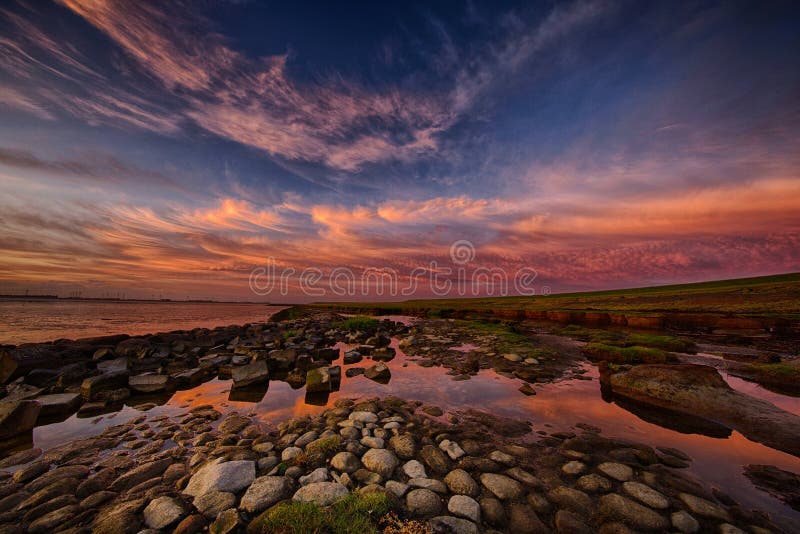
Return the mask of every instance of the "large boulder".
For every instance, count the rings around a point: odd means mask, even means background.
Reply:
[[[614,396],[640,404],[702,418],[738,431],[747,438],[800,457],[800,416],[785,411],[770,403],[732,390],[714,367],[692,364],[654,364],[636,366],[628,370],[611,374],[605,373],[603,380],[611,390]]]
[[[132,359],[145,359],[153,353],[154,348],[147,339],[141,338],[130,338],[117,344],[114,351],[117,355]]]
[[[41,405],[38,401],[30,400],[22,400],[20,401],[8,401],[0,402],[0,441],[7,440],[31,431],[35,424],[41,409]]]
[[[266,382],[269,378],[269,372],[266,360],[257,360],[249,364],[233,367],[231,374],[233,381],[235,387],[244,387],[255,384]]]
[[[41,410],[38,417],[44,417],[61,415],[71,413],[77,410],[80,406],[82,402],[82,396],[78,393],[60,393],[40,396],[36,399],[41,405]]]
[[[294,495],[292,499],[296,501],[309,502],[324,507],[332,504],[347,495],[349,492],[347,488],[338,482],[314,482],[301,487]]]
[[[258,513],[291,496],[292,486],[291,479],[283,476],[263,476],[255,479],[242,498],[240,506],[242,509],[250,513]]]
[[[220,458],[201,468],[192,476],[183,492],[188,495],[197,496],[213,490],[218,491],[235,493],[251,485],[255,479],[255,462],[245,460],[224,462]]]
[[[88,378],[83,381],[81,385],[81,393],[84,399],[88,402],[99,400],[105,400],[105,393],[121,389],[122,388],[127,388],[129,375],[128,371],[116,371],[118,372],[107,373]]]

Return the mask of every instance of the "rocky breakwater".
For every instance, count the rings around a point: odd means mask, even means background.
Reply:
[[[31,450],[2,461],[1,467],[21,464],[0,476],[0,532],[87,532],[115,534],[166,531],[181,533],[358,532],[476,533],[481,532],[537,533],[718,532],[779,532],[762,513],[743,509],[721,493],[714,493],[661,462],[666,456],[690,460],[674,448],[657,452],[650,447],[603,437],[597,429],[584,425],[574,431],[552,434],[540,431],[540,442],[531,443],[530,425],[496,418],[481,412],[447,414],[444,420],[427,416],[418,402],[389,398],[341,401],[318,416],[288,420],[272,429],[236,412],[223,418],[212,406],[200,406],[178,416],[142,416],[90,438],[66,444],[46,452]]]
[[[118,410],[125,404],[144,407],[165,402],[175,390],[189,389],[214,378],[233,380],[231,399],[257,402],[265,395],[269,380],[285,380],[295,389],[309,382],[310,403],[325,404],[329,393],[338,389],[342,368],[330,364],[341,356],[336,344],[342,342],[357,346],[347,354],[349,358],[371,358],[377,361],[368,369],[360,369],[369,378],[386,382],[391,374],[381,362],[394,357],[394,349],[389,348],[390,336],[404,333],[406,329],[401,323],[372,320],[351,325],[343,317],[328,313],[318,313],[294,320],[154,334],[139,337],[117,336],[0,347],[0,451],[14,448],[31,441],[31,430],[35,425],[60,421],[75,413],[87,417]]]
[[[692,364],[646,364],[632,367],[603,364],[601,368],[601,379],[614,395],[642,404],[702,418],[738,431],[749,439],[800,457],[800,417],[781,409],[770,403],[733,390],[714,367]]]

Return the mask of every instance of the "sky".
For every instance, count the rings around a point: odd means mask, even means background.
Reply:
[[[67,295],[288,301],[388,299],[451,295],[537,294],[698,281],[800,271],[800,6],[797,2],[580,0],[572,2],[344,2],[58,0],[54,2],[14,0],[0,3],[0,294],[25,292]]]

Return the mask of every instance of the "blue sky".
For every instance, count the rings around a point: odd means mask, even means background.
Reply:
[[[384,265],[402,273],[433,258],[447,258],[450,242],[471,240],[482,263],[511,270],[531,266],[555,290],[646,285],[798,270],[798,159],[800,140],[800,10],[794,2],[648,2],[604,1],[500,3],[461,2],[417,3],[129,2],[66,0],[55,2],[9,2],[0,9],[0,224],[0,281],[10,291],[23,287],[62,292],[79,288],[89,294],[114,292],[248,298],[247,273],[271,256],[283,266],[360,269]]]

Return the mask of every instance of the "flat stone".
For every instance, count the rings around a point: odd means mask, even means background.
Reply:
[[[669,521],[658,513],[642,505],[620,495],[611,493],[600,497],[598,508],[598,514],[605,517],[621,520],[625,523],[635,528],[652,531],[666,531],[669,527]]]
[[[448,511],[455,516],[466,518],[476,523],[480,523],[480,507],[479,503],[469,496],[463,495],[452,495],[448,502]]]
[[[497,497],[502,500],[515,499],[520,497],[523,493],[523,488],[517,481],[507,476],[493,473],[483,473],[480,478],[481,483],[491,492]]]
[[[402,471],[410,478],[428,478],[423,464],[416,460],[411,460],[402,465]]]
[[[152,500],[144,510],[143,514],[146,523],[150,528],[157,529],[162,529],[179,521],[185,514],[183,507],[179,501],[172,497],[167,496],[163,496]]]
[[[68,414],[77,410],[80,406],[82,402],[82,396],[78,393],[60,393],[56,394],[44,395],[35,398],[41,405],[41,409],[39,417]]]
[[[614,462],[605,462],[600,464],[597,468],[599,471],[609,477],[621,482],[630,480],[633,476],[633,470],[629,466]]]
[[[348,419],[352,421],[357,421],[363,423],[377,423],[379,419],[375,413],[367,411],[354,411],[349,415]]]
[[[605,477],[593,473],[582,476],[576,481],[576,487],[582,491],[595,493],[600,492],[609,492],[612,488],[612,483]]]
[[[172,378],[168,375],[164,375],[153,373],[145,373],[143,374],[130,376],[128,380],[128,387],[133,391],[144,393],[150,393],[166,391],[171,388]]]
[[[499,450],[494,450],[489,455],[489,459],[494,461],[505,465],[510,466],[515,465],[516,461],[514,457]]]
[[[536,513],[529,505],[514,503],[509,506],[509,521],[508,530],[516,534],[542,534],[549,533],[550,529],[541,521]]]
[[[438,480],[434,479],[421,477],[422,478],[413,478],[408,480],[408,485],[412,487],[429,489],[437,493],[443,494],[447,494],[447,488],[444,483]]]
[[[26,434],[32,430],[40,413],[41,405],[38,401],[32,400],[21,400],[17,401],[4,401],[0,402],[0,440],[6,440],[22,434]]]
[[[293,495],[293,501],[310,502],[322,507],[329,506],[345,496],[349,493],[348,489],[343,485],[337,482],[315,482],[302,487]]]
[[[284,476],[262,476],[254,480],[245,493],[241,500],[240,508],[250,513],[258,513],[267,509],[282,500],[289,498],[292,491],[292,483],[290,479]]]
[[[257,360],[252,363],[240,366],[234,366],[231,372],[231,376],[234,386],[238,388],[265,382],[269,380],[269,374],[267,360]]]
[[[235,493],[251,485],[255,479],[255,462],[245,460],[224,462],[219,459],[199,469],[192,477],[183,492],[192,496],[198,496],[212,490]]]
[[[74,505],[68,505],[49,512],[37,518],[28,525],[26,532],[30,534],[42,534],[57,531],[64,524],[74,517],[79,511],[79,507]]]
[[[644,484],[632,481],[626,481],[622,486],[624,491],[629,495],[639,501],[655,509],[665,509],[669,507],[669,501],[664,495]]]
[[[586,466],[583,462],[577,461],[570,461],[562,466],[561,470],[564,474],[572,476],[577,475],[581,473],[586,470]]]
[[[592,500],[586,493],[567,486],[559,486],[548,492],[547,496],[548,500],[564,508],[568,509],[581,515],[587,515],[591,513],[592,505]]]
[[[457,460],[465,455],[465,451],[455,442],[446,439],[439,442],[439,448],[446,453],[453,460]]]
[[[705,499],[686,493],[680,493],[678,497],[692,513],[702,517],[717,519],[724,521],[731,521],[730,514],[722,507]]]
[[[435,532],[445,532],[451,534],[478,534],[479,532],[478,526],[466,519],[450,516],[438,516],[429,520],[429,524],[433,527]]]
[[[385,448],[385,444],[383,439],[381,438],[371,436],[367,436],[360,440],[361,444],[367,447],[381,449]]]
[[[673,527],[684,534],[692,534],[698,532],[700,528],[698,521],[687,512],[683,510],[681,510],[671,514],[671,522]]]
[[[194,498],[193,504],[203,515],[210,520],[216,518],[219,513],[225,510],[236,506],[236,495],[229,492],[222,492],[213,490]]]

